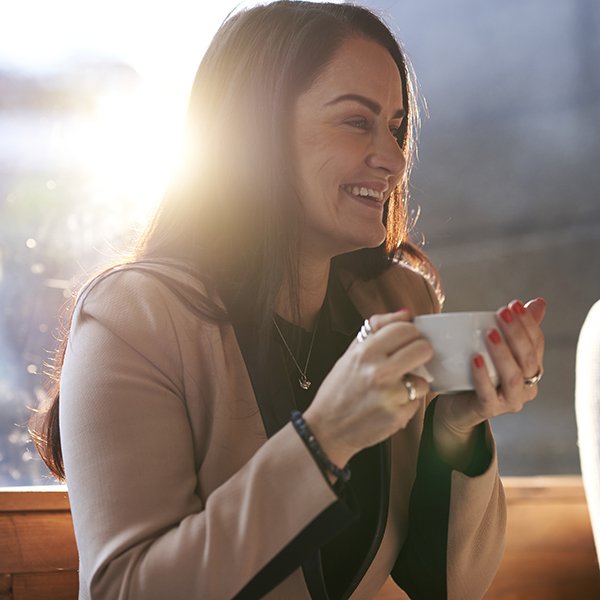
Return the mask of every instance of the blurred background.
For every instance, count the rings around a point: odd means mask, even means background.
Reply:
[[[415,230],[440,272],[446,293],[446,310],[494,309],[513,298],[544,297],[548,303],[546,371],[538,399],[519,414],[497,418],[493,424],[499,447],[501,473],[507,475],[579,473],[573,404],[575,348],[579,329],[591,304],[600,297],[600,69],[600,4],[594,0],[453,0],[398,0],[362,3],[381,13],[403,42],[414,65],[431,116],[423,120],[419,159],[412,182],[413,209],[421,213]],[[45,393],[43,372],[56,344],[58,317],[75,288],[100,266],[116,261],[149,217],[176,161],[187,94],[199,60],[217,26],[238,3],[226,0],[212,3],[173,0],[149,4],[136,0],[74,1],[24,0],[0,5],[0,486],[54,484],[33,449],[26,428],[29,410]]]

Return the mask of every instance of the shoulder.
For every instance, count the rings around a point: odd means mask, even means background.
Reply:
[[[206,295],[206,289],[199,279],[193,277],[176,263],[145,261],[141,261],[116,266],[105,271],[91,279],[79,292],[76,304],[82,311],[95,313],[123,311],[130,312],[137,310],[145,314],[150,314],[160,307],[167,308],[179,295],[180,291],[191,297],[194,293]]]
[[[340,277],[349,294],[355,302],[362,310],[363,314],[373,314],[377,312],[389,312],[405,308],[409,308],[414,315],[440,312],[441,306],[437,295],[432,285],[423,274],[409,265],[395,261],[381,274],[371,280],[361,280],[347,271],[340,273]]]
[[[82,288],[75,304],[60,382],[73,377],[73,373],[89,373],[109,370],[124,377],[141,377],[146,382],[160,373],[174,389],[182,390],[186,376],[197,377],[202,365],[210,363],[215,353],[224,346],[221,324],[202,316],[202,303],[210,296],[206,286],[195,277],[174,265],[133,263],[110,269],[95,277]]]
[[[210,310],[205,310],[206,318],[202,318],[202,309],[209,305],[219,306],[218,297],[211,298],[205,284],[175,263],[154,263],[149,261],[122,265],[108,270],[95,277],[81,289],[76,302],[73,318],[72,334],[87,321],[91,320],[109,330],[128,343],[137,345],[151,343],[159,345],[160,340],[165,341],[197,333],[199,327],[211,328]]]

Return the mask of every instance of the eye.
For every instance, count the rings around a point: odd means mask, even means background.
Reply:
[[[397,124],[399,125],[390,125],[389,129],[392,134],[399,142],[401,141],[402,131],[402,124]]]
[[[362,117],[354,117],[344,122],[354,128],[361,129],[367,131],[370,129],[370,123],[366,118]]]

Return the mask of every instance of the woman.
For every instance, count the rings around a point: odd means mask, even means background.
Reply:
[[[409,70],[394,37],[370,11],[351,5],[277,2],[235,14],[218,31],[198,70],[189,106],[190,160],[181,180],[172,187],[132,262],[104,273],[79,293],[60,380],[60,396],[47,415],[39,448],[54,472],[67,479],[80,558],[80,598],[373,598],[390,575],[413,598],[479,598],[490,583],[502,554],[505,511],[488,417],[519,408],[534,397],[542,359],[541,300],[524,307],[518,300],[498,312],[505,341],[491,331],[490,349],[502,382],[497,391],[477,356],[473,358],[476,392],[432,401],[426,381],[411,373],[431,359],[432,349],[411,324],[412,315],[439,310],[438,296],[425,276],[427,259],[407,241],[406,194],[417,117]]]

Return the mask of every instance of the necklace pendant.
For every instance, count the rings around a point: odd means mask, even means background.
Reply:
[[[299,384],[302,389],[307,390],[309,389],[311,385],[311,381],[308,380],[304,374],[302,374],[298,381],[299,381]]]

